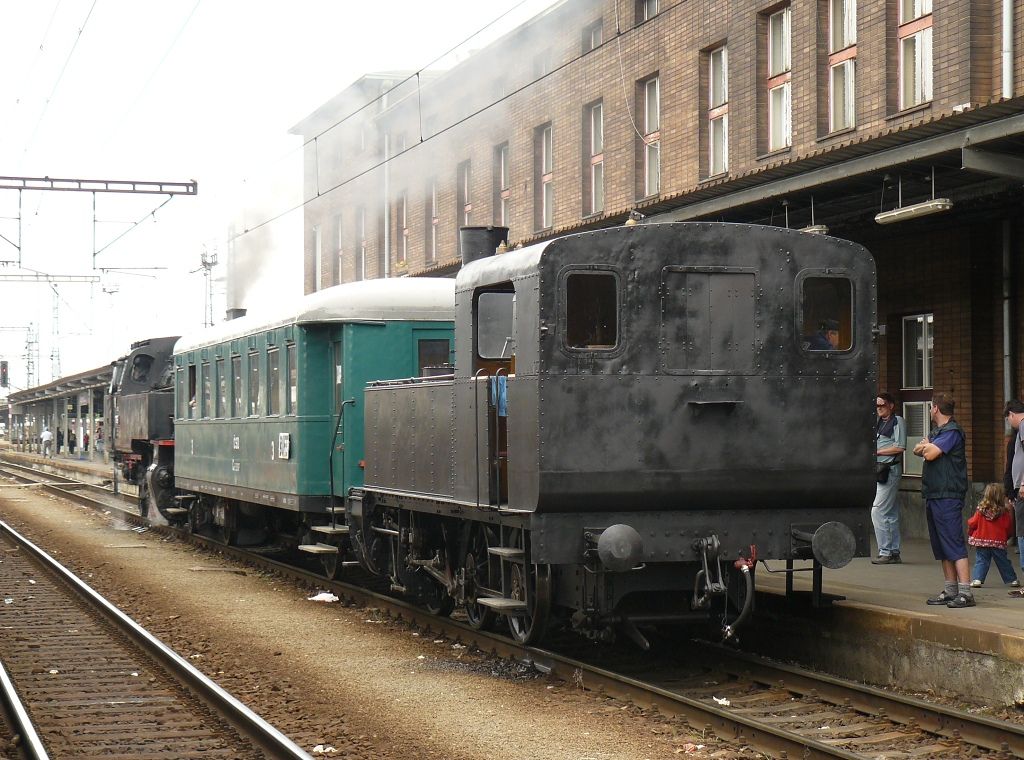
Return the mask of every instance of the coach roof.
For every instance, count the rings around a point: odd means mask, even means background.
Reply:
[[[442,278],[390,278],[347,283],[328,288],[247,316],[221,323],[203,331],[184,336],[175,346],[176,354],[285,326],[324,323],[406,320],[413,321],[450,321],[454,319],[454,280]]]

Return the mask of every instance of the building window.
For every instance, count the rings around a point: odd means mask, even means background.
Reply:
[[[285,414],[295,414],[297,410],[297,376],[298,372],[297,363],[297,352],[295,344],[291,343],[286,346],[286,359],[288,384],[287,393],[285,400]]]
[[[644,197],[655,195],[660,192],[660,78],[656,76],[641,83],[644,103],[643,110],[643,193]]]
[[[243,400],[243,388],[241,362],[241,358],[239,355],[231,356],[232,380],[232,417],[239,418],[243,416],[244,401]]]
[[[227,416],[228,412],[228,380],[225,369],[225,363],[223,358],[218,358],[215,363],[218,393],[216,399],[216,406],[214,416],[220,418]]]
[[[641,23],[654,17],[659,12],[659,4],[658,0],[637,0],[637,23]]]
[[[723,46],[710,52],[708,57],[709,73],[709,99],[708,122],[709,150],[709,175],[714,176],[728,171],[728,61],[727,48]]]
[[[357,255],[355,280],[364,280],[366,277],[367,232],[366,225],[366,212],[365,208],[360,208],[357,212]]]
[[[903,389],[932,389],[933,363],[932,355],[934,343],[933,330],[934,319],[933,314],[919,314],[903,318],[902,344],[903,348]]]
[[[398,266],[403,266],[407,265],[409,232],[408,227],[408,198],[407,193],[402,193],[398,201],[398,205],[396,217],[397,237],[396,257]]]
[[[426,222],[425,239],[425,260],[428,265],[436,262],[437,248],[438,204],[436,181],[432,181],[428,186],[425,218]]]
[[[469,159],[460,163],[457,168],[457,202],[458,226],[469,226],[471,222],[472,205],[470,192],[471,180],[471,164]]]
[[[829,131],[833,132],[851,128],[856,125],[855,102],[856,40],[856,0],[829,0]]]
[[[261,379],[260,377],[259,354],[255,352],[248,354],[249,366],[249,407],[248,412],[249,416],[259,416],[263,408]]]
[[[769,16],[768,23],[768,78],[767,82],[769,115],[769,137],[768,144],[769,152],[788,148],[792,144],[791,127],[791,73],[790,38],[790,8],[787,7]]]
[[[322,231],[320,225],[313,226],[314,244],[314,278],[313,291],[320,290],[323,264],[323,248]]]
[[[535,132],[536,200],[536,225],[538,229],[547,229],[553,226],[553,142],[552,127],[550,123],[537,128]]]
[[[584,137],[588,159],[587,164],[584,168],[584,183],[585,215],[596,214],[604,212],[604,185],[603,102],[597,102],[585,108]]]
[[[280,364],[280,351],[276,347],[268,350],[267,356],[268,360],[268,377],[267,402],[266,406],[268,415],[278,415],[280,412],[280,395],[281,391]]]
[[[552,71],[552,54],[550,50],[545,50],[535,55],[533,63],[533,72],[536,79],[542,78]]]
[[[509,207],[511,194],[510,181],[509,146],[507,142],[495,147],[494,152],[494,223],[499,226],[509,226]]]
[[[901,110],[931,101],[932,97],[932,21],[930,0],[901,0],[901,22],[898,29],[899,59],[899,101]]]
[[[582,53],[584,54],[599,47],[603,42],[603,19],[598,19],[597,21],[589,25],[584,29],[583,36]]]

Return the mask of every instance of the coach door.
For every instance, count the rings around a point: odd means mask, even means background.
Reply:
[[[332,426],[331,462],[333,495],[344,497],[350,484],[346,482],[345,453],[345,430],[346,426],[345,413],[349,408],[343,405],[344,395],[344,354],[343,327],[339,327],[332,331],[329,360],[331,368],[332,396],[331,412]]]

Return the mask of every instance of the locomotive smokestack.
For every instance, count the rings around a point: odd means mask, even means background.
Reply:
[[[477,260],[494,255],[499,243],[507,243],[509,228],[505,227],[485,226],[477,227],[461,227],[459,231],[460,247],[462,264],[465,265]]]
[[[236,307],[234,308],[227,309],[226,314],[226,318],[228,321],[236,319],[245,316],[248,309]]]

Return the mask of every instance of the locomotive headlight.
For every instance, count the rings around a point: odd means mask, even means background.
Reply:
[[[614,572],[627,572],[640,563],[643,552],[643,546],[640,534],[631,526],[623,524],[615,524],[604,530],[599,537],[597,547],[599,559],[606,570]]]

